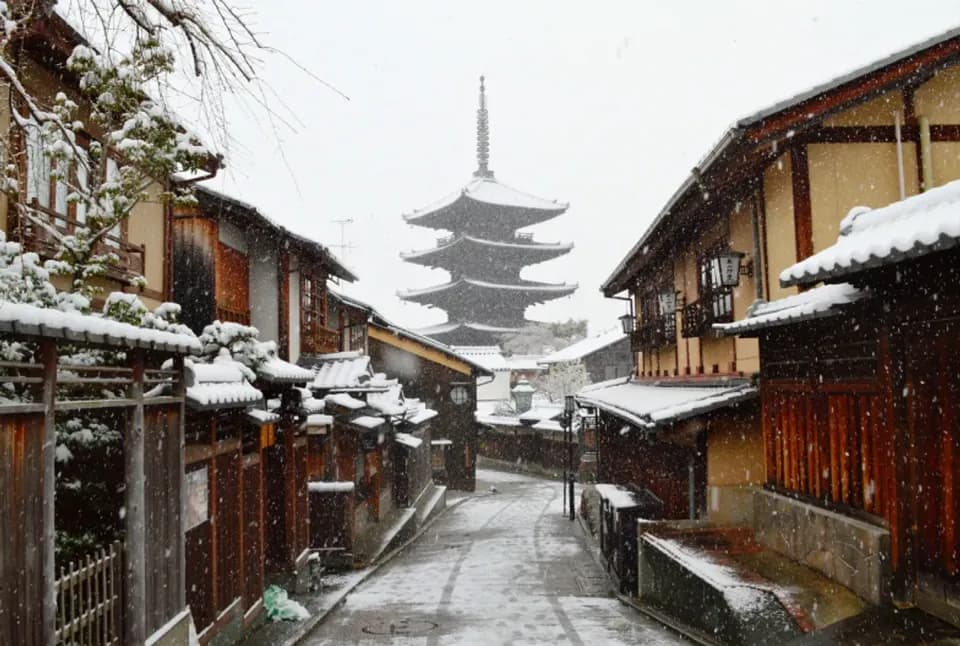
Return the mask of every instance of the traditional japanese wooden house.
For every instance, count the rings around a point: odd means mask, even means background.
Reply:
[[[16,165],[21,190],[16,203],[6,194],[0,201],[0,226],[9,240],[21,243],[26,251],[38,253],[45,261],[56,254],[63,236],[71,235],[86,221],[84,204],[69,199],[69,182],[87,182],[87,174],[95,171],[81,164],[73,171],[74,177],[57,179],[54,172],[55,161],[44,151],[40,128],[12,128],[11,108],[27,115],[23,101],[13,92],[4,89],[5,102],[0,109],[0,124],[10,132],[10,161]],[[106,294],[116,291],[135,292],[150,310],[171,299],[174,261],[170,253],[172,208],[162,196],[176,187],[176,180],[158,176],[128,217],[101,239],[97,252],[115,254],[118,261],[92,282]],[[80,92],[77,78],[65,71],[66,61],[75,46],[87,43],[56,11],[38,11],[29,24],[21,24],[17,31],[18,77],[41,109],[49,109],[58,93],[63,92],[80,107],[81,114],[89,112],[89,103]],[[105,168],[95,170],[108,174],[116,171],[118,156],[95,123],[88,120],[84,131],[77,135],[77,147],[86,150],[98,142],[108,152],[103,161]],[[69,287],[69,276],[55,276],[54,282],[60,289]],[[212,177],[220,167],[220,159],[211,156],[209,171]],[[145,278],[146,286],[135,286],[130,282],[137,277]],[[93,306],[98,306],[103,302],[96,298]]]
[[[312,546],[320,550],[341,550],[350,554],[356,563],[366,563],[376,557],[398,512],[413,505],[432,483],[430,468],[430,420],[437,415],[420,401],[405,398],[398,382],[372,370],[370,357],[356,352],[347,352],[319,356],[315,365],[316,377],[309,387],[323,402],[327,415],[310,415],[307,422],[311,439],[308,463],[311,516],[318,521],[312,529]],[[322,432],[313,431],[313,426],[333,424]],[[309,397],[304,406],[314,407]]]
[[[857,205],[879,207],[960,176],[956,152],[960,136],[960,110],[953,98],[960,82],[960,34],[951,31],[850,73],[737,121],[695,168],[602,286],[607,297],[628,292],[635,324],[631,336],[636,358],[635,385],[647,387],[684,383],[692,386],[735,382],[764,372],[756,339],[717,335],[714,325],[745,318],[754,302],[776,300],[799,293],[795,285],[778,281],[780,271],[832,245],[846,213]],[[741,407],[697,417],[684,425],[704,459],[703,514],[718,522],[750,522],[754,507],[748,503],[759,485],[769,481],[759,410]],[[617,449],[607,455],[641,455],[636,443],[631,454],[609,430],[606,435]],[[604,423],[600,420],[600,457],[603,461]],[[677,472],[678,486],[686,480]]]
[[[746,319],[721,326],[723,333],[759,337],[763,371],[761,381],[764,447],[769,493],[757,501],[769,539],[777,548],[835,576],[867,598],[884,602],[892,590],[895,599],[912,602],[954,623],[960,623],[956,585],[959,572],[957,453],[960,444],[960,360],[956,348],[960,335],[960,266],[957,245],[960,240],[960,180],[878,209],[854,208],[841,223],[838,241],[780,273],[781,285],[807,288],[800,294],[757,306]],[[829,552],[839,545],[845,568],[831,558],[810,559],[811,549]],[[800,525],[800,532],[783,531],[794,520]]]
[[[432,425],[433,440],[448,440],[449,444],[438,444],[437,455],[444,458],[443,472],[446,477],[444,484],[453,489],[472,491],[475,487],[475,471],[478,452],[477,425],[474,412],[477,404],[477,383],[480,378],[491,379],[494,373],[477,360],[460,354],[445,344],[394,324],[374,308],[351,297],[338,293],[336,297],[355,311],[367,312],[366,346],[375,366],[385,371],[399,381],[406,396],[417,398],[438,414]]]

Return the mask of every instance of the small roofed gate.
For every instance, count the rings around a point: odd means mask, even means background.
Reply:
[[[4,303],[0,309],[0,341],[20,344],[22,360],[0,362],[0,385],[5,389],[0,409],[0,524],[4,531],[4,545],[0,552],[0,643],[27,646],[53,646],[62,632],[88,623],[95,643],[144,643],[160,631],[185,631],[184,560],[181,522],[183,368],[181,355],[200,350],[196,339],[77,314],[48,310],[22,304]],[[90,584],[83,595],[72,596],[70,605],[57,607],[55,564],[56,511],[54,507],[57,445],[56,422],[66,414],[107,417],[122,439],[123,481],[122,507],[107,512],[122,519],[125,539],[120,604],[115,603],[114,591],[103,592]],[[68,370],[58,365],[59,354],[97,348],[126,351],[122,365],[102,366],[71,365]],[[90,477],[102,477],[105,465],[90,463]],[[117,608],[116,621],[101,622],[102,613]],[[173,369],[162,369],[163,362],[173,355]]]

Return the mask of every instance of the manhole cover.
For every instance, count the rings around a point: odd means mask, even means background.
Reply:
[[[404,618],[395,620],[384,620],[361,628],[364,633],[376,635],[402,635],[410,636],[423,635],[437,628],[439,624],[428,621]]]

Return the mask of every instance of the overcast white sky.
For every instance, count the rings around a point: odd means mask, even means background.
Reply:
[[[957,2],[808,1],[803,3],[757,1],[585,2],[543,1],[317,3],[309,0],[248,0],[263,38],[351,97],[348,102],[279,57],[267,59],[264,77],[300,123],[294,131],[237,108],[229,116],[234,142],[216,186],[257,206],[290,228],[332,245],[341,243],[337,220],[352,219],[345,236],[353,247],[340,254],[361,278],[346,291],[369,302],[401,324],[416,327],[444,321],[444,313],[399,301],[395,291],[445,282],[446,274],[399,261],[399,251],[433,246],[437,233],[408,226],[400,216],[459,189],[475,170],[475,116],[479,74],[486,75],[491,125],[491,165],[500,181],[542,197],[570,202],[568,213],[533,229],[539,241],[574,241],[576,249],[567,256],[525,270],[524,278],[580,283],[576,295],[529,309],[527,317],[540,320],[587,318],[593,333],[615,325],[624,304],[602,298],[599,287],[693,166],[736,118],[960,24]]]

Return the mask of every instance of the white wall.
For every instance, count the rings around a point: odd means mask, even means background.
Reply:
[[[218,225],[219,241],[227,246],[232,248],[245,254],[248,253],[248,248],[246,236],[243,230],[231,223],[220,219]]]
[[[266,341],[279,341],[279,274],[277,249],[270,241],[254,244],[253,252],[249,254],[250,266],[250,306],[251,324],[260,331],[259,339]]]
[[[289,329],[289,360],[294,363],[299,359],[300,349],[300,293],[299,295],[300,281],[299,270],[289,272],[289,307],[288,311]]]
[[[478,378],[479,383],[477,391],[477,397],[479,401],[511,400],[510,383],[510,370],[496,370],[494,373],[494,378],[492,382],[484,384],[483,382],[490,378],[484,377]]]

